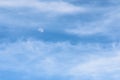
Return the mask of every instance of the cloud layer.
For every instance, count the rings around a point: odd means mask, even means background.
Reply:
[[[114,79],[117,79],[114,77],[119,75],[120,66],[119,63],[120,60],[118,59],[120,58],[119,49],[120,46],[113,43],[108,46],[109,48],[104,49],[105,45],[95,44],[90,44],[82,45],[84,44],[72,45],[68,42],[60,43],[49,43],[38,41],[28,40],[23,42],[21,42],[21,41],[10,44],[7,44],[5,43],[1,45],[0,57],[1,55],[0,61],[1,67],[0,65],[0,70],[6,70],[15,71],[20,73],[24,72],[27,78],[29,78],[31,74],[32,75],[37,77],[40,78],[39,76],[45,75],[48,76],[63,76],[65,77],[70,76],[76,80],[78,80],[75,78],[81,79],[85,76],[89,76],[93,78],[93,80],[96,80],[96,78],[104,78],[105,75],[107,77],[105,78],[110,78],[109,76]]]
[[[110,0],[102,1],[104,0],[90,0],[92,1],[84,0],[68,0],[70,1],[64,0],[50,0],[52,1],[44,0],[23,0],[19,1],[15,0],[0,0],[0,79],[5,80],[11,79],[12,80],[119,80],[120,68],[120,40],[119,36],[120,32],[119,22],[120,18],[119,11],[120,13],[119,5],[120,0],[116,1]]]

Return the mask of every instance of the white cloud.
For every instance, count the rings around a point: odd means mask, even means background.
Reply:
[[[4,26],[12,28],[17,27],[24,28],[28,28],[30,29],[31,27],[35,29],[35,27],[37,32],[42,25],[43,28],[43,26],[47,28],[49,28],[47,27],[53,28],[53,26],[50,27],[51,24],[56,24],[53,22],[57,21],[58,18],[62,16],[60,15],[69,14],[76,14],[76,13],[78,14],[84,12],[88,11],[87,10],[86,8],[81,6],[77,6],[73,4],[67,2],[61,1],[49,1],[33,0],[0,0],[0,8],[4,9],[0,12],[0,25],[4,25]],[[60,22],[56,22],[57,24]],[[7,11],[9,12],[6,12]]]
[[[71,13],[75,13],[84,12],[87,10],[85,8],[77,6],[74,5],[66,2],[60,1],[54,1],[48,2],[46,1],[42,2],[44,1],[32,0],[23,0],[19,1],[15,0],[0,0],[0,7],[4,7],[8,8],[12,7],[13,8],[22,8],[26,7],[27,8],[36,9],[38,11],[42,12],[57,13],[61,13],[59,14],[64,13],[62,14],[66,13],[64,14],[68,13],[67,14]]]
[[[85,63],[79,65],[74,67],[71,71],[71,73],[73,73],[75,75],[86,75],[84,74],[89,75],[87,74],[91,75],[95,75],[93,76],[98,75],[100,75],[106,73],[111,73],[116,72],[120,70],[120,65],[119,64],[120,60],[120,56],[117,55],[117,56],[110,57],[106,58],[94,59]]]
[[[97,28],[95,24],[89,24],[89,23],[85,25],[80,25],[80,24],[76,27],[71,29],[67,29],[65,30],[66,32],[71,34],[75,34],[79,36],[84,35],[91,35],[101,33],[104,31],[104,28],[98,27],[97,25]]]
[[[112,44],[106,49],[102,48],[102,45],[98,44],[85,44],[71,45],[71,44],[66,42],[60,43],[53,43],[38,41],[29,40],[27,41],[21,41],[13,43],[7,43],[9,44],[3,43],[4,44],[0,46],[0,70],[10,70],[18,72],[23,72],[27,75],[32,75],[37,76],[44,75],[44,74],[49,76],[53,75],[68,76],[77,77],[80,75],[91,75],[89,76],[101,75],[105,73],[105,75],[108,73],[112,73],[112,72],[116,73],[117,69],[118,71],[120,66],[119,64],[120,58],[119,53],[119,49],[120,47],[114,44]]]
[[[108,77],[108,75],[112,77],[115,80],[120,77],[119,76],[120,66],[119,64],[120,60],[120,44],[118,43],[108,44],[92,44],[94,43],[88,44],[83,44],[71,45],[70,43],[64,42],[52,43],[48,42],[38,41],[29,40],[27,41],[19,41],[12,43],[1,43],[0,48],[0,70],[10,70],[15,71],[19,73],[23,72],[29,76],[30,75],[38,76],[43,75],[49,76],[53,75],[64,76],[71,76],[80,80],[82,76],[83,77],[89,76],[93,77],[93,80],[98,80],[104,77]],[[78,35],[86,35],[101,34],[106,35],[111,37],[112,36],[119,37],[119,24],[120,26],[119,21],[120,17],[119,13],[120,11],[117,6],[117,9],[112,11],[111,9],[108,13],[103,13],[103,18],[96,21],[91,22],[84,25],[77,23],[77,27],[74,26],[73,29],[68,28],[65,32]],[[76,13],[80,13],[85,11],[87,10],[79,6],[75,6],[75,5],[65,2],[61,1],[62,2],[51,2],[43,1],[45,2],[34,0],[23,0],[19,1],[13,0],[0,0],[0,7],[13,8],[18,8],[16,9],[23,8],[30,8],[40,12],[49,12],[48,14],[52,12],[54,13],[63,14]],[[15,24],[14,19],[8,14],[0,14],[4,16],[0,16],[2,18],[1,21],[6,18],[5,23],[6,25],[6,20],[11,21],[10,23],[14,22],[13,24]],[[38,28],[38,24],[33,23],[29,24],[25,24],[30,28],[31,25],[35,27],[35,25],[37,26],[38,30],[40,30],[40,32],[44,32],[44,30],[40,28]],[[22,24],[21,22],[17,21],[16,25],[18,24],[21,26],[26,25],[23,23],[26,23],[24,20]],[[103,46],[107,45],[107,49]],[[72,24],[74,23],[70,23],[70,25]],[[7,17],[2,17],[5,16]]]
[[[116,7],[109,7],[107,11],[105,13],[104,9],[105,8],[103,8],[99,10],[99,9],[98,7],[95,9],[98,9],[97,12],[101,13],[102,15],[100,18],[98,14],[98,18],[90,22],[85,22],[81,23],[83,22],[75,23],[72,25],[75,27],[64,30],[68,33],[73,34],[80,36],[83,35],[93,35],[98,34],[102,35],[107,36],[114,39],[114,38],[118,38],[119,37],[119,33],[120,27],[119,28],[120,22],[119,24],[120,17],[119,13],[120,11],[119,6],[114,6]],[[92,14],[96,14],[93,12],[95,12],[94,8],[93,11],[90,11],[94,13]]]
[[[110,57],[109,54],[108,55],[108,56],[105,57],[101,56],[94,58],[94,57],[89,60],[85,61],[87,62],[82,63],[78,63],[78,64],[73,66],[68,73],[70,73],[70,75],[74,75],[76,77],[80,79],[84,77],[85,76],[91,77],[92,80],[99,80],[107,78],[108,79],[110,78],[112,80],[117,79],[115,80],[119,80],[120,77],[117,76],[120,74],[120,51],[119,49],[120,47],[117,47],[113,49],[109,51],[108,51],[104,53],[111,53],[115,55],[111,56]],[[96,53],[97,55],[97,52]]]

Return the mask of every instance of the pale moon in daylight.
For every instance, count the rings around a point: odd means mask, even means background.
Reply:
[[[38,31],[43,33],[44,31],[44,29],[43,28],[39,28]]]

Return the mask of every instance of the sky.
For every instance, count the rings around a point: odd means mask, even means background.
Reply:
[[[120,0],[0,0],[0,80],[119,80],[120,78],[120,21]]]

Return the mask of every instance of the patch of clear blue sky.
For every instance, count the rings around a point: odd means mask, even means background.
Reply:
[[[50,42],[62,42],[66,41],[72,43],[72,44],[76,44],[80,42],[83,43],[102,43],[100,44],[104,43],[102,44],[107,43],[105,44],[110,43],[115,41],[113,40],[112,40],[107,37],[103,35],[98,35],[100,34],[96,35],[92,35],[88,36],[90,35],[82,36],[78,36],[70,34],[65,33],[60,31],[53,31],[55,30],[44,32],[45,33],[40,33],[38,30],[34,29],[26,29],[22,30],[24,29],[19,29],[19,31],[16,31],[17,27],[16,29],[5,29],[5,27],[2,28],[1,26],[1,30],[0,35],[1,39],[0,41],[2,42],[6,41],[9,42],[13,42],[21,39],[22,40],[26,40],[30,38],[33,39],[34,39]]]
[[[65,79],[70,80],[72,80],[72,77],[70,76],[65,77],[67,76],[60,76],[56,75],[52,76],[46,76],[45,78],[45,75],[39,76],[34,76],[32,75],[28,76],[27,74],[15,72],[14,71],[10,71],[6,70],[8,71],[0,71],[0,79],[5,80],[10,80],[8,79],[17,80],[67,80]],[[26,76],[27,76],[27,77],[26,78]]]

